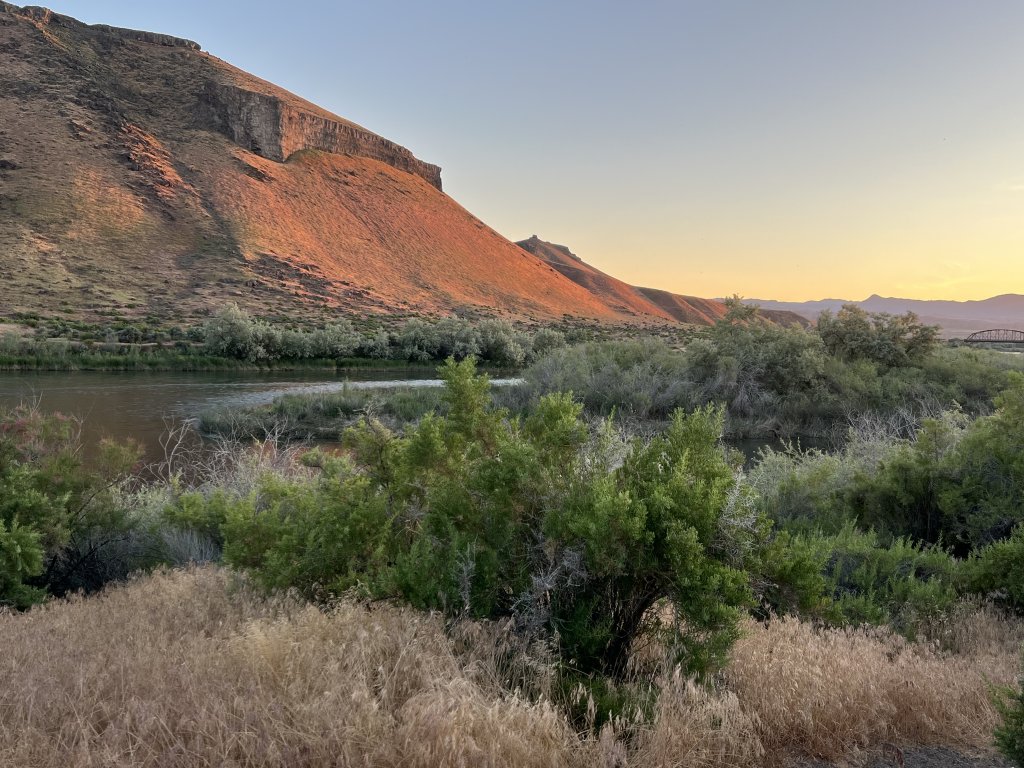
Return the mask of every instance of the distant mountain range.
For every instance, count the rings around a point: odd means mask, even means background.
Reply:
[[[847,304],[854,304],[869,312],[882,312],[894,314],[913,312],[926,323],[939,325],[946,337],[960,337],[976,331],[994,328],[1007,328],[1024,330],[1024,294],[1004,294],[982,300],[956,301],[892,298],[873,295],[862,301],[834,299],[802,302],[786,302],[758,299],[745,299],[745,303],[758,305],[765,310],[789,310],[813,321],[825,310],[835,312]]]

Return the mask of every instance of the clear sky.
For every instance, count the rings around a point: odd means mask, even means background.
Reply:
[[[1024,3],[1017,0],[637,0],[399,1],[261,0],[49,0],[51,8],[89,22],[148,29],[197,39],[207,51],[407,146],[422,159],[442,165],[446,192],[511,240],[537,235],[569,246],[585,260],[629,282],[703,296],[739,295],[793,300],[829,297],[860,299],[871,293],[902,297],[964,299],[1024,290]]]

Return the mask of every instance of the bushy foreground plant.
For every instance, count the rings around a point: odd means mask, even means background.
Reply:
[[[104,559],[105,550],[118,544],[130,529],[127,511],[118,501],[115,489],[130,473],[139,455],[136,447],[103,440],[87,464],[83,458],[77,422],[61,415],[48,415],[33,407],[22,406],[0,414],[0,603],[23,608],[49,593],[60,594],[78,588],[96,588],[106,581],[109,564]]]
[[[1000,751],[1004,756],[1018,764],[1024,764],[1024,672],[1023,670],[1016,688],[1007,687],[997,690],[995,695],[996,705],[1003,720],[995,731],[995,741]]]
[[[769,529],[721,444],[722,413],[712,408],[674,415],[667,432],[648,441],[622,441],[609,421],[595,433],[581,418],[581,407],[568,395],[546,395],[525,418],[513,418],[491,404],[487,379],[475,375],[472,361],[449,361],[441,370],[446,383],[446,416],[428,415],[401,437],[371,419],[350,431],[346,439],[355,460],[315,458],[323,473],[315,484],[267,478],[244,497],[185,497],[175,514],[199,503],[186,517],[219,520],[228,562],[249,570],[267,587],[293,586],[314,597],[356,588],[377,596],[398,596],[416,606],[474,618],[510,617],[525,633],[556,639],[566,669],[617,676],[623,674],[634,643],[641,637],[661,637],[674,649],[675,658],[688,673],[702,673],[718,667],[735,637],[737,624],[753,597],[747,569],[758,563]]]

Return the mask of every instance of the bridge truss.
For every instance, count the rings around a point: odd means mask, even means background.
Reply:
[[[1004,343],[1013,343],[1024,344],[1024,331],[1008,329],[991,329],[973,333],[964,340],[969,343],[993,342]]]

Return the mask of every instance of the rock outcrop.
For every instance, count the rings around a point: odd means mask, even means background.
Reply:
[[[351,122],[316,107],[288,93],[250,77],[235,78],[233,73],[215,66],[209,70],[213,76],[198,88],[191,83],[181,84],[194,98],[194,112],[200,127],[215,129],[245,149],[277,162],[285,162],[300,150],[313,150],[378,160],[399,170],[419,176],[438,189],[442,188],[440,167],[419,160],[407,149]],[[29,20],[41,28],[62,28],[76,35],[89,35],[107,38],[106,42],[126,41],[199,52],[202,46],[193,41],[172,36],[105,25],[87,25],[75,19],[38,6],[19,7],[0,0],[0,13],[12,14]]]
[[[201,46],[194,41],[163,34],[110,26],[101,24],[87,25],[71,17],[57,13],[45,7],[35,6],[19,7],[0,0],[0,11],[19,15],[44,25],[52,25],[76,28],[84,28],[129,40],[171,47],[185,48],[191,50],[200,50]]]
[[[500,314],[544,320],[566,316],[614,321],[625,319],[616,309],[505,239],[440,191],[439,168],[417,160],[409,150],[179,39],[87,25],[40,9],[24,9],[0,3],[0,317],[29,312],[102,321],[110,316],[174,318],[174,323],[196,323],[229,300],[257,315],[323,320],[331,315]]]
[[[269,159],[283,163],[300,150],[315,150],[378,160],[400,170],[420,176],[437,189],[442,189],[440,167],[418,160],[408,149],[347,121],[327,117],[289,104],[274,95],[248,90],[235,85],[210,81],[203,94],[200,113],[216,129],[244,148]]]
[[[408,149],[208,54],[192,41],[153,33],[84,24],[41,8],[20,8],[0,1],[0,316],[29,313],[105,321],[112,317],[157,317],[196,322],[229,300],[260,316],[325,318],[338,311],[353,315],[502,314],[537,321],[571,318],[660,326],[683,322],[711,323],[726,310],[721,303],[640,290],[587,265],[566,248],[532,238],[517,247],[441,192],[440,168],[418,160]]]

